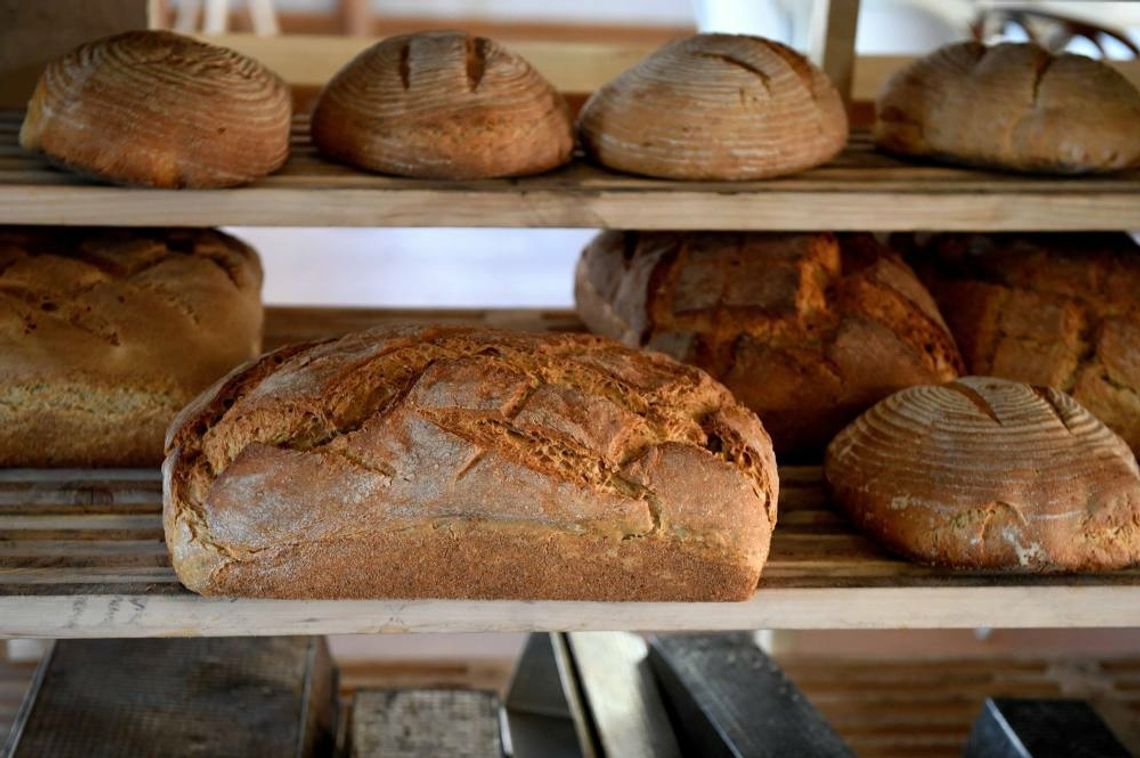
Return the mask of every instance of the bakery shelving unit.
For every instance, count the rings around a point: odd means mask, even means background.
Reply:
[[[856,533],[828,504],[817,467],[781,469],[780,521],[760,589],[749,602],[723,604],[420,600],[294,601],[201,598],[181,588],[169,566],[161,531],[161,482],[157,471],[0,471],[0,637],[96,637],[366,633],[394,631],[649,630],[778,628],[1041,627],[1140,627],[1140,570],[1081,576],[1020,576],[951,572],[915,566],[887,555]],[[856,130],[847,149],[829,164],[796,176],[755,183],[681,183],[621,176],[582,163],[534,178],[470,182],[435,182],[366,175],[317,158],[302,119],[296,122],[293,156],[283,171],[250,187],[221,191],[180,192],[132,189],[94,184],[53,169],[15,144],[21,113],[0,113],[0,224],[616,227],[787,230],[1090,230],[1140,228],[1140,171],[1090,179],[1038,178],[905,163],[873,151],[866,130]],[[538,329],[579,329],[572,313],[529,311],[398,311],[274,308],[268,314],[267,345],[323,336],[388,321],[459,321]],[[565,50],[551,57],[575,72],[600,70],[592,56],[579,61]],[[860,93],[861,68],[881,72],[892,65],[862,60],[848,73]],[[257,40],[257,54],[274,67],[272,43]],[[225,40],[241,48],[253,41]]]

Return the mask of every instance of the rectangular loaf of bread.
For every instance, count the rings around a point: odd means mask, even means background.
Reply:
[[[705,373],[657,354],[639,353],[605,338],[583,335],[537,335],[445,326],[374,329],[335,340],[283,348],[237,370],[186,408],[169,431],[164,472],[164,527],[175,570],[186,587],[202,594],[300,598],[377,598],[386,597],[707,600],[747,599],[756,587],[776,518],[777,476],[770,442],[757,418]]]

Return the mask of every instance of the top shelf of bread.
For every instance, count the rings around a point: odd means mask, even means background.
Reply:
[[[197,190],[137,189],[108,185],[55,169],[41,157],[22,150],[16,142],[23,112],[0,112],[0,224],[221,225],[591,227],[657,229],[812,230],[1096,230],[1140,228],[1140,171],[1076,178],[1010,174],[907,162],[876,151],[865,128],[855,127],[845,149],[831,161],[808,171],[775,179],[736,182],[676,181],[636,177],[596,167],[579,158],[563,168],[526,178],[458,181],[401,178],[364,172],[321,159],[310,140],[307,114],[294,117],[291,157],[281,170],[251,185],[237,189]],[[369,41],[298,38],[265,39],[231,36],[215,41],[252,55],[283,75],[302,99]],[[554,85],[575,101],[648,52],[644,48],[615,49],[596,45],[513,45]],[[907,61],[899,58],[861,58],[856,62],[853,88],[855,124],[882,82]],[[1126,64],[1122,70],[1132,80],[1140,78],[1140,65]]]

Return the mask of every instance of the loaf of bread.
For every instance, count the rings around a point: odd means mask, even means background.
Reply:
[[[237,370],[187,407],[169,430],[164,471],[164,527],[175,570],[185,586],[201,594],[296,598],[450,597],[627,600],[728,600],[749,598],[756,586],[776,518],[777,478],[770,442],[758,420],[708,375],[659,355],[643,354],[591,335],[541,335],[442,326],[379,328],[332,340],[283,348]]]
[[[829,160],[844,146],[848,132],[846,113],[838,93],[825,74],[792,49],[763,38],[742,35],[700,34],[669,43],[595,92],[585,104],[579,118],[579,132],[585,152],[602,165],[625,172],[672,179],[735,180],[760,179],[801,171]]]
[[[992,378],[967,377],[945,385],[914,387],[895,393],[858,418],[835,438],[828,448],[824,474],[838,504],[858,526],[889,549],[924,563],[961,568],[1034,572],[1110,570],[1140,562],[1140,475],[1135,458],[1123,441],[1067,395],[1058,390]]]
[[[1103,62],[1072,54],[1054,55],[1034,44],[1003,44],[989,48],[977,42],[959,42],[943,48],[905,67],[888,80],[877,100],[873,138],[882,149],[898,154],[1017,171],[1068,174],[1115,171],[1136,165],[1140,158],[1140,92],[1122,75]]]
[[[255,61],[236,52],[165,31],[133,31],[88,43],[47,66],[34,91],[19,137],[23,148],[41,151],[56,162],[82,173],[124,184],[169,188],[228,187],[247,183],[278,169],[287,159],[291,116],[291,94],[282,80]]]
[[[0,466],[155,466],[162,461],[164,431],[179,410],[190,400],[237,365],[259,354],[262,313],[260,301],[261,269],[255,252],[234,238],[209,230],[138,230],[0,227],[0,430]]]
[[[948,234],[931,236],[914,255],[915,264],[940,305],[971,372],[1053,387],[1067,392],[1126,441],[1134,451],[1140,453],[1140,246],[1126,233],[1083,233],[1075,234]]]
[[[452,179],[471,179],[535,174],[568,162],[573,146],[573,124],[566,101],[528,62],[491,40],[458,32],[444,31],[395,36],[366,49],[339,71],[321,92],[312,117],[312,138],[323,154],[338,161],[368,170],[413,177]]]
[[[591,330],[623,340],[626,344],[665,352],[708,371],[760,416],[781,457],[819,459],[828,440],[860,412],[897,389],[912,385],[945,381],[958,376],[961,358],[932,300],[904,262],[869,235],[731,233],[660,233],[604,231],[589,244],[578,265],[575,291],[579,315]]]

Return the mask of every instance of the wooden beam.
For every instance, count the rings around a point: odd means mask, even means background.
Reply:
[[[845,102],[850,103],[856,56],[855,45],[860,2],[856,0],[815,0],[809,33],[809,58],[823,69],[836,86]]]

